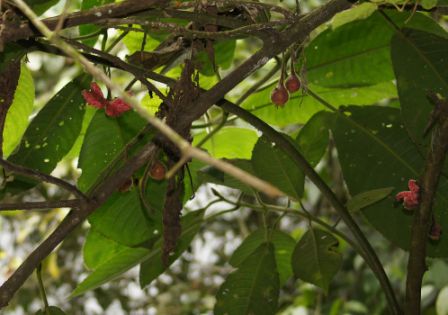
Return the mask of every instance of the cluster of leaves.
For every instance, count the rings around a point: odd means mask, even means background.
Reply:
[[[291,97],[286,107],[279,109],[272,105],[270,95],[276,79],[248,97],[240,106],[281,131],[279,135],[288,139],[312,167],[316,167],[326,153],[332,155],[336,151],[350,199],[346,205],[352,214],[361,216],[394,245],[404,249],[409,249],[412,215],[393,207],[393,195],[405,189],[408,178],[418,178],[423,168],[425,152],[430,146],[430,139],[422,137],[432,108],[426,96],[431,92],[448,97],[448,35],[436,21],[422,13],[402,13],[390,10],[378,11],[369,9],[369,14],[343,22],[339,19],[308,42],[305,47],[302,67],[306,67],[306,88]],[[274,143],[265,135],[260,136],[252,127],[242,127],[231,120],[224,120],[210,136],[208,127],[200,129],[194,134],[193,146],[199,144],[215,158],[224,158],[239,167],[273,184],[286,194],[292,203],[292,207],[280,207],[277,201],[270,205],[256,198],[250,208],[264,218],[265,225],[257,226],[235,251],[229,261],[234,270],[227,277],[216,294],[215,314],[274,314],[280,309],[279,298],[281,291],[292,277],[317,286],[328,292],[333,278],[342,266],[341,243],[345,242],[336,231],[316,214],[301,210],[297,201],[309,199],[304,173],[282,147]],[[63,87],[32,117],[34,98],[33,80],[24,62],[21,68],[13,102],[8,112],[3,133],[3,154],[9,161],[50,175],[61,161],[78,158],[77,166],[82,172],[75,185],[83,192],[90,192],[129,156],[154,137],[154,132],[143,133],[147,122],[132,110],[117,117],[87,106],[81,92],[89,89],[92,78],[84,73]],[[92,272],[72,291],[72,297],[81,295],[119,277],[132,268],[140,264],[139,282],[142,288],[147,287],[187,250],[197,234],[207,227],[217,215],[206,215],[207,207],[185,212],[181,219],[182,230],[178,243],[167,264],[163,264],[163,212],[168,182],[149,179],[145,183],[146,187],[133,186],[128,190],[116,192],[88,218],[90,226],[83,248],[85,266]],[[254,201],[254,192],[248,187],[225,173],[194,160],[190,163],[191,179],[185,181],[184,205],[201,185],[216,184],[237,189],[243,197]],[[214,64],[203,51],[196,60],[200,65],[199,82],[204,89],[217,82],[216,69],[227,69],[234,65],[236,40],[227,39],[214,41]],[[168,36],[131,32],[122,39],[131,55],[140,49],[143,36],[147,36],[145,49],[151,51]],[[21,176],[8,179],[1,192],[3,200],[12,200],[40,183]],[[297,240],[286,230],[280,230],[281,213],[290,211],[305,218],[308,230]],[[446,218],[448,180],[442,175],[434,216],[444,230],[448,230]],[[442,236],[437,242],[428,241],[428,255],[434,257],[448,257],[448,239]],[[110,1],[83,1],[82,10],[104,4]],[[170,64],[169,76],[178,77],[182,65]],[[155,97],[142,100],[150,107],[159,107],[161,100]],[[81,26],[80,35],[96,32],[97,26]],[[216,121],[222,114],[212,109],[210,121]],[[136,180],[144,176],[143,168],[134,175]],[[238,211],[244,205],[238,201],[233,211]],[[217,193],[218,200],[231,202]],[[265,220],[272,215],[276,220]],[[49,7],[54,3],[44,2]]]

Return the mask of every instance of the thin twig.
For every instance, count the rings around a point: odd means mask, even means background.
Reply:
[[[19,165],[10,162],[6,160],[0,158],[0,165],[4,167],[8,171],[22,175],[29,178],[50,183],[58,186],[72,193],[79,198],[83,200],[87,200],[87,196],[79,190],[73,185],[65,181],[50,175]]]
[[[47,201],[39,202],[34,202],[12,203],[0,203],[0,211],[23,210],[42,210],[60,208],[77,208],[81,207],[82,200],[78,199],[72,199],[68,200]]]
[[[425,260],[426,256],[426,248],[432,220],[433,208],[433,203],[437,190],[439,180],[444,164],[448,147],[448,101],[444,100],[440,100],[434,95],[430,95],[431,99],[440,110],[438,111],[439,115],[437,122],[433,129],[432,136],[432,144],[428,148],[425,166],[423,173],[419,182],[421,188],[420,205],[419,209],[415,210],[411,231],[411,239],[409,256],[407,270],[405,309],[405,315],[419,315],[421,312],[421,289],[423,276],[427,269]]]

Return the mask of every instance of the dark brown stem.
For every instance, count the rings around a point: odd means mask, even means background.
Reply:
[[[42,210],[58,208],[78,208],[82,204],[82,200],[78,199],[73,199],[69,200],[60,200],[52,201],[34,202],[12,203],[0,203],[0,211],[21,210]]]
[[[428,236],[432,221],[433,204],[441,172],[443,167],[448,146],[448,114],[446,110],[448,107],[448,102],[439,100],[434,95],[432,98],[437,110],[437,106],[444,110],[439,111],[440,116],[432,134],[432,142],[428,150],[425,167],[421,178],[419,184],[421,188],[420,205],[419,209],[415,211],[411,232],[411,241],[407,270],[405,312],[406,315],[419,315],[421,312],[421,289],[423,276],[427,269],[425,261],[426,255],[426,248],[428,240]]]
[[[6,160],[0,158],[0,165],[4,167],[8,171],[22,175],[29,178],[50,183],[58,186],[72,193],[80,199],[87,200],[86,195],[76,188],[76,187],[65,181],[60,179],[23,166],[12,163]]]

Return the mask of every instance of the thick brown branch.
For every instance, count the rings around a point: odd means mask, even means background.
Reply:
[[[0,165],[4,167],[8,171],[22,175],[29,178],[50,183],[58,186],[72,193],[80,199],[87,200],[87,197],[80,191],[76,187],[65,181],[50,175],[45,174],[35,170],[19,165],[17,165],[6,160],[0,158]]]
[[[428,240],[428,236],[432,222],[433,204],[439,180],[443,167],[448,147],[448,114],[446,109],[448,108],[448,102],[435,99],[436,109],[445,109],[439,111],[438,123],[435,127],[432,136],[432,144],[428,150],[425,167],[423,174],[419,182],[421,189],[421,197],[419,209],[415,211],[414,218],[411,230],[411,240],[407,271],[406,291],[405,314],[410,315],[419,315],[421,312],[421,289],[423,276],[427,269],[425,261],[426,255],[426,248]]]

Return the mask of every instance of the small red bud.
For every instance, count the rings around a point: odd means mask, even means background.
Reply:
[[[279,83],[276,88],[272,91],[271,96],[271,100],[278,108],[278,106],[283,107],[286,102],[287,102],[289,98],[289,94],[284,85]]]
[[[288,78],[285,83],[286,89],[291,93],[295,92],[299,90],[301,86],[301,83],[299,79],[296,74],[291,74]]]
[[[122,185],[118,190],[121,192],[126,192],[130,190],[133,184],[133,180],[132,178],[128,178]]]
[[[152,164],[150,171],[150,177],[156,180],[162,180],[165,178],[166,170],[164,164],[159,161],[157,161]]]
[[[436,222],[433,222],[431,226],[431,228],[428,236],[431,240],[436,241],[440,240],[441,235],[442,233],[442,229],[441,225]]]

